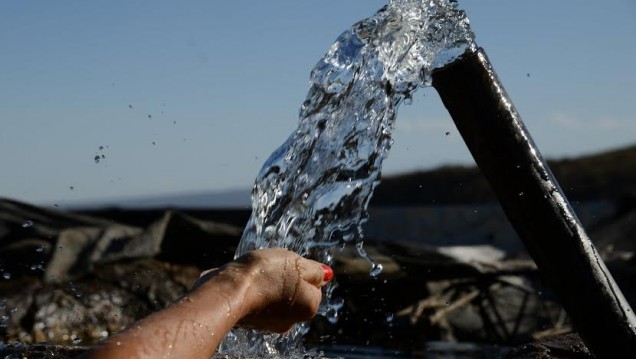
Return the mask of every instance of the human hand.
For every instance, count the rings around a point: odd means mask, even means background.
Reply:
[[[219,268],[204,272],[189,293],[165,309],[154,313],[136,323],[128,329],[109,338],[85,353],[80,357],[94,359],[137,358],[210,358],[225,334],[236,324],[251,328],[282,333],[288,331],[294,323],[307,320],[315,315],[322,297],[320,288],[332,279],[333,272],[328,266],[303,258],[292,252],[282,249],[265,249],[251,252]]]
[[[296,323],[311,319],[316,313],[322,298],[321,287],[328,283],[333,277],[333,271],[326,265],[302,257],[293,252],[279,248],[270,248],[250,252],[218,269],[214,269],[203,273],[194,288],[204,287],[213,277],[215,282],[223,278],[242,285],[247,281],[247,286],[241,306],[239,325],[250,328],[281,333],[288,331]]]

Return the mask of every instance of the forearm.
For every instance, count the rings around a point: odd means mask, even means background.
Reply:
[[[186,296],[173,305],[138,322],[125,331],[108,339],[81,357],[87,359],[113,359],[126,358],[139,359],[162,358],[196,358],[206,359],[212,356],[221,340],[232,327],[238,324],[250,328],[283,333],[291,328],[294,323],[308,320],[315,315],[322,297],[320,288],[330,281],[333,274],[331,269],[317,262],[303,258],[292,252],[277,247],[250,252],[218,269],[205,272]]]
[[[83,358],[98,359],[125,358],[209,358],[213,353],[224,336],[249,310],[248,304],[244,302],[249,281],[236,281],[226,277],[218,276],[205,283],[171,306],[136,323],[125,331],[110,338],[90,352]]]

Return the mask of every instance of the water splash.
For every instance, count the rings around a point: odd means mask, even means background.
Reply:
[[[300,110],[298,128],[269,158],[262,167],[252,191],[253,211],[235,256],[258,248],[283,247],[328,264],[333,263],[330,248],[355,243],[359,254],[368,259],[363,248],[362,224],[367,220],[367,208],[373,191],[378,183],[382,163],[392,144],[391,136],[398,106],[404,102],[409,102],[414,91],[419,87],[430,85],[431,71],[451,62],[475,46],[467,17],[452,0],[393,0],[372,17],[361,21],[342,34],[312,70],[309,93]],[[235,357],[304,357],[301,340],[307,326],[298,325],[287,335],[264,334],[243,330],[235,330],[228,334],[220,348],[220,352]],[[327,287],[322,313],[332,313],[329,302],[331,291]],[[378,275],[383,268],[373,262],[371,274]]]

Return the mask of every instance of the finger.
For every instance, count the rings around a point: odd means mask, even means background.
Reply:
[[[292,306],[290,319],[296,322],[306,321],[309,320],[315,316],[322,300],[322,291],[318,288],[308,283],[302,283]]]
[[[324,264],[311,260],[307,259],[303,259],[303,261],[301,264],[301,271],[303,279],[317,287],[321,287],[327,284],[333,277],[333,270],[328,266]]]

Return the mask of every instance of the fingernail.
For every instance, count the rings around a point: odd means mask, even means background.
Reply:
[[[323,280],[326,282],[328,282],[333,278],[334,274],[332,268],[325,264],[322,264],[322,268],[324,273]]]

